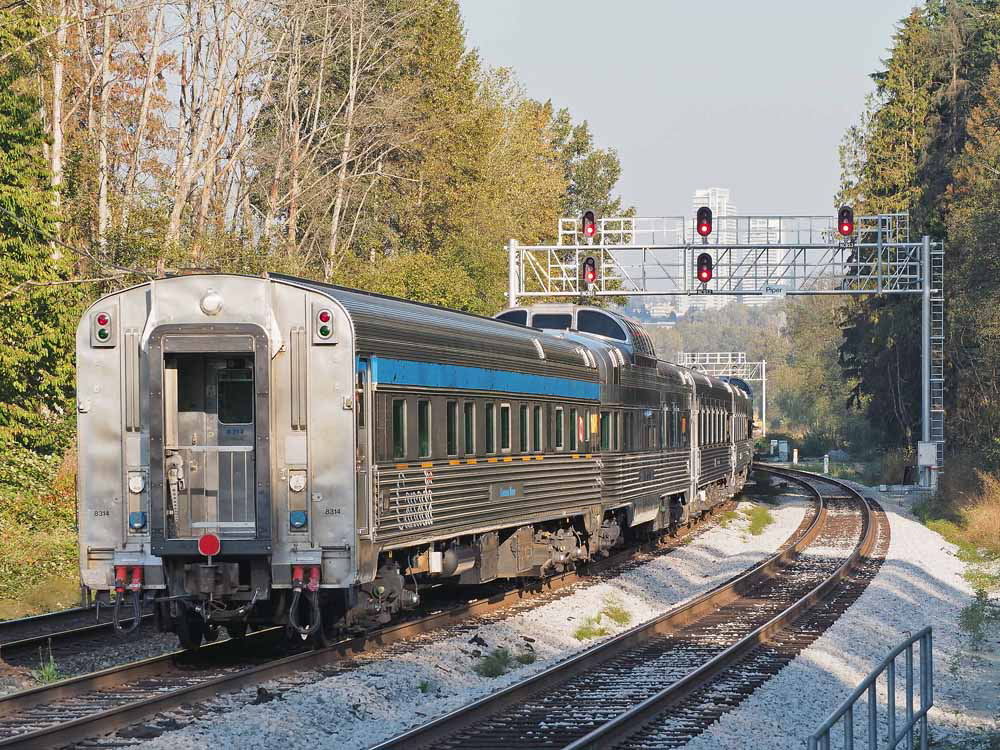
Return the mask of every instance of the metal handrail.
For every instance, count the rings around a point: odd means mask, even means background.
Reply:
[[[878,750],[878,722],[877,679],[886,672],[887,696],[887,750],[894,750],[903,741],[907,750],[913,750],[913,728],[920,724],[920,750],[928,750],[927,713],[933,705],[933,672],[932,627],[927,626],[896,647],[861,683],[844,702],[808,739],[808,750],[829,750],[831,728],[843,718],[844,737],[843,746],[846,750],[854,750],[854,708],[861,696],[867,693],[867,750]],[[905,721],[901,731],[896,731],[896,711],[895,658],[906,651]],[[919,641],[919,674],[920,708],[915,713],[913,697],[913,645]]]

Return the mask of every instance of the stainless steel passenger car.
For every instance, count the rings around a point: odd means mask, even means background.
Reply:
[[[418,603],[420,586],[439,577],[477,584],[498,578],[546,574],[607,552],[632,532],[663,529],[684,521],[740,488],[749,466],[750,410],[747,395],[727,384],[656,359],[647,335],[631,321],[602,311],[571,307],[571,325],[528,327],[283,276],[194,275],[160,279],[102,298],[86,313],[77,331],[80,456],[80,578],[98,597],[153,597],[161,624],[190,648],[214,636],[220,624],[239,636],[249,623],[282,623],[304,635],[330,636],[341,627],[363,627]],[[546,311],[535,307],[530,313],[538,326]]]

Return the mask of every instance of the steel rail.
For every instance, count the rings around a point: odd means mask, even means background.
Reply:
[[[371,750],[409,750],[420,747],[430,747],[510,707],[519,705],[532,696],[565,684],[593,668],[656,636],[672,634],[720,608],[741,598],[744,594],[777,575],[817,538],[826,521],[827,510],[821,493],[802,482],[814,493],[817,503],[817,512],[807,527],[797,529],[777,553],[725,583],[662,615],[581,652],[524,680],[460,708],[375,746]]]
[[[335,643],[328,647],[280,658],[181,688],[162,692],[152,697],[121,704],[83,717],[0,738],[0,748],[17,748],[21,750],[41,750],[65,745],[114,731],[180,705],[208,699],[293,672],[306,670],[346,660],[354,655],[465,621],[471,617],[482,616],[578,583],[627,563],[637,553],[671,548],[701,527],[700,522],[672,541],[656,540],[638,545],[591,564],[580,571],[570,571],[485,598],[472,600],[412,621],[399,623]],[[183,674],[191,676],[190,666],[182,663],[190,652],[178,651],[0,697],[0,719],[14,716],[27,709],[61,700],[126,686],[133,681]],[[229,651],[239,648],[239,641],[228,641],[202,646],[197,657],[224,660]],[[243,642],[263,641],[281,628],[272,628],[249,635]],[[718,511],[731,504],[725,502],[713,510]]]
[[[615,747],[642,730],[643,725],[662,714],[672,706],[694,693],[716,676],[740,663],[750,651],[793,623],[807,611],[828,597],[831,592],[860,565],[863,558],[868,556],[874,548],[877,536],[872,509],[867,499],[859,492],[843,482],[797,470],[780,470],[757,466],[758,469],[806,483],[811,480],[832,484],[845,490],[860,500],[864,509],[862,538],[848,557],[831,576],[772,619],[695,670],[569,745],[564,750],[592,750]],[[820,493],[810,485],[812,491]]]
[[[49,632],[9,641],[0,641],[0,654],[9,654],[13,651],[22,651],[39,646],[44,646],[50,641],[60,641],[86,637],[113,628],[113,622],[107,621],[57,631]],[[141,618],[142,622],[149,622],[155,616],[151,613],[144,613]],[[122,626],[129,626],[134,618],[129,616],[121,619]],[[87,611],[81,609],[81,613]]]

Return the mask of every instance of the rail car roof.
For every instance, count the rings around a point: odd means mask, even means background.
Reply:
[[[446,357],[450,363],[498,369],[516,369],[528,372],[557,371],[568,377],[596,382],[598,375],[596,364],[578,344],[549,336],[543,331],[469,313],[280,274],[270,274],[271,279],[309,288],[331,297],[343,305],[354,322],[357,348],[377,356],[426,360]]]

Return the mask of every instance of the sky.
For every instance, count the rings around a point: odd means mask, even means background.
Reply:
[[[514,69],[528,96],[568,108],[576,120],[588,120],[597,146],[617,148],[624,169],[617,191],[642,216],[675,216],[690,213],[692,192],[698,187],[729,187],[739,214],[829,214],[839,183],[838,145],[846,129],[857,121],[873,86],[868,74],[880,69],[898,21],[912,9],[914,0],[699,0],[459,0],[470,47],[475,47],[488,65]]]

